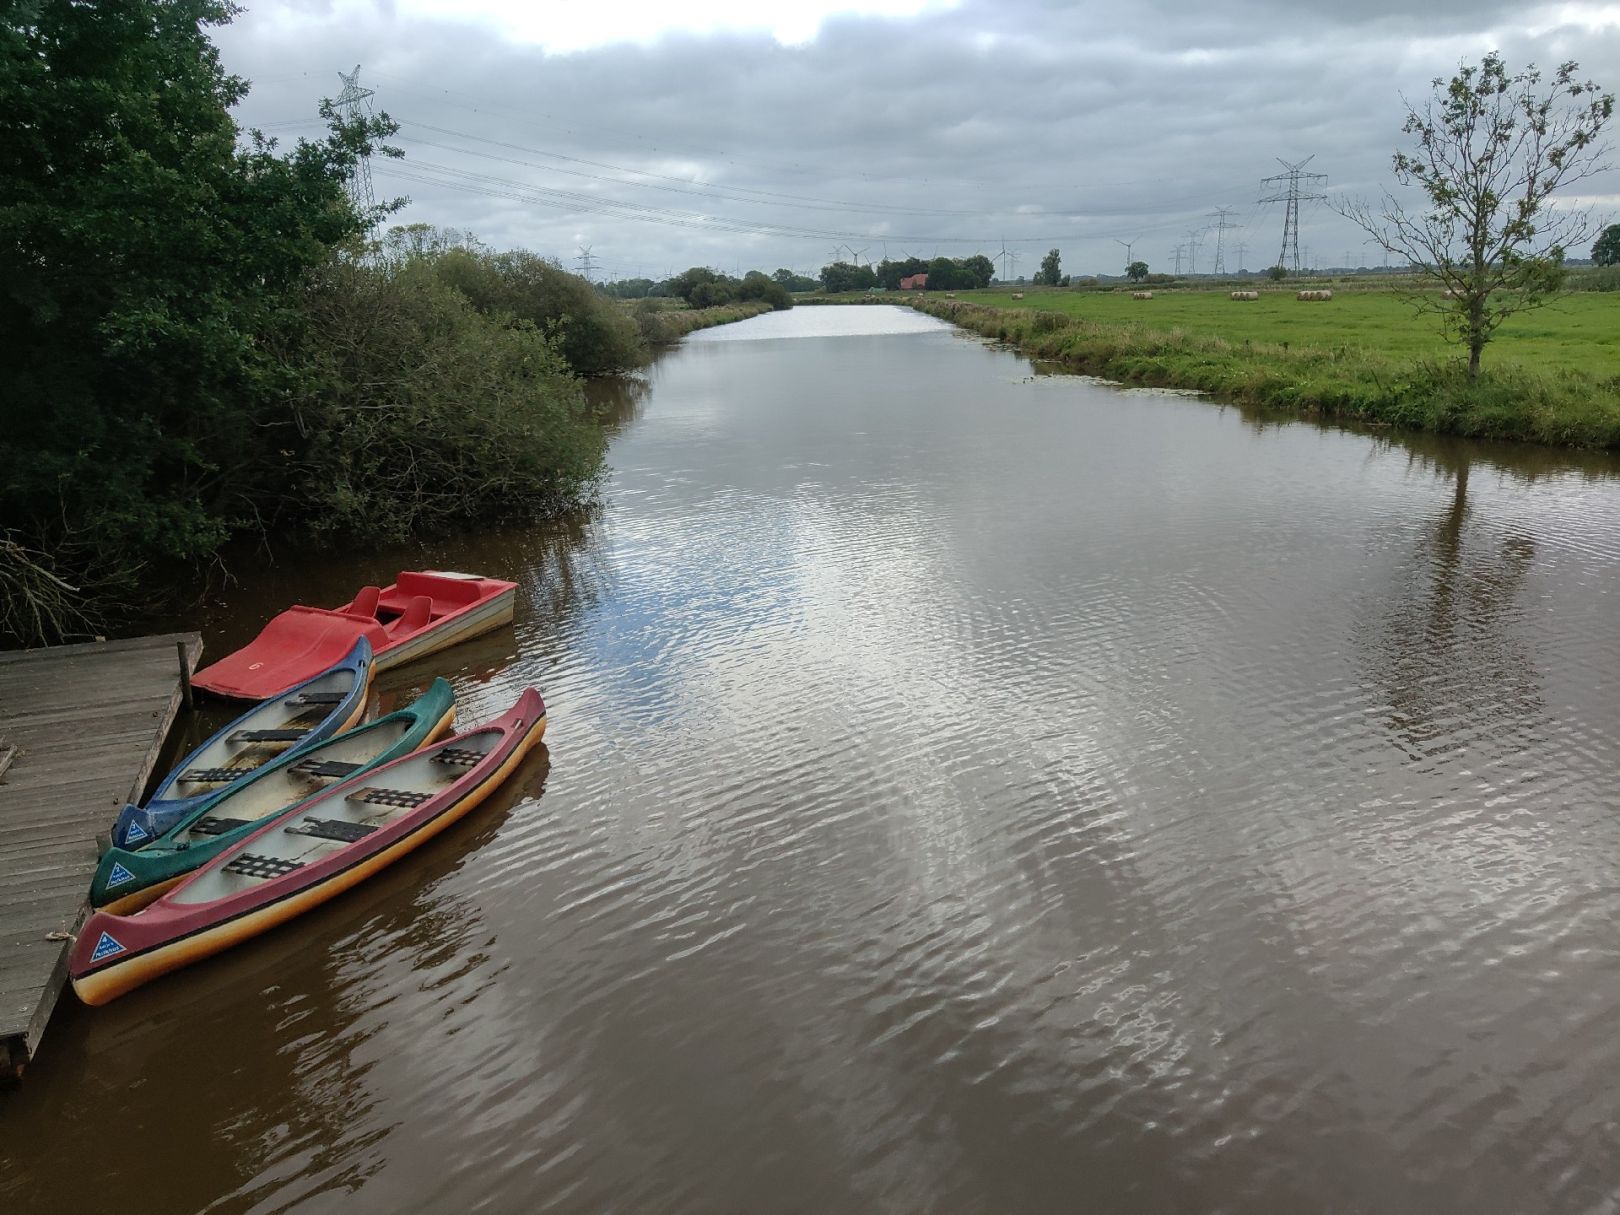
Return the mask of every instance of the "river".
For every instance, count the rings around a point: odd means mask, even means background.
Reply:
[[[1560,1212],[1612,1210],[1620,1185],[1615,1094],[1620,1091],[1620,629],[1620,460],[1430,438],[1397,440],[1054,374],[906,310],[804,308],[694,335],[635,383],[598,388],[617,416],[603,509],[583,520],[389,552],[247,561],[202,623],[216,657],[291,600],[334,602],[406,565],[475,569],[522,583],[516,626],[384,680],[385,706],[444,671],[472,722],[498,712],[530,682],[550,703],[549,748],[462,826],[360,889],[273,935],[92,1011],[66,998],[20,1091],[0,1095],[0,1208],[23,1212],[540,1211],[593,1213]]]

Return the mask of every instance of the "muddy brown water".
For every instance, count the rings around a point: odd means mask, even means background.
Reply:
[[[1362,434],[1053,375],[912,313],[871,308],[794,311],[695,336],[633,385],[601,388],[619,416],[604,509],[590,519],[393,552],[253,563],[199,622],[217,656],[290,600],[333,602],[405,565],[474,568],[523,584],[516,625],[384,680],[385,706],[444,672],[475,722],[535,682],[552,708],[548,750],[458,829],[305,920],[96,1011],[66,1001],[22,1090],[0,1096],[0,1208],[8,1212],[550,1211],[565,1212],[1568,1212],[1612,1210],[1620,1190],[1620,748],[1620,462],[1610,458]]]

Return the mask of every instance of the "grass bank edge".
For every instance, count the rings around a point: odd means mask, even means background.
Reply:
[[[1440,433],[1591,448],[1620,449],[1620,377],[1604,382],[1580,371],[1544,372],[1517,367],[1487,368],[1479,384],[1469,384],[1461,361],[1424,360],[1398,362],[1358,348],[1323,348],[1234,341],[1177,330],[1152,330],[1078,319],[1055,312],[985,306],[967,301],[918,297],[908,301],[917,309],[985,337],[1011,344],[1028,356],[1124,383],[1200,390],[1236,402]]]

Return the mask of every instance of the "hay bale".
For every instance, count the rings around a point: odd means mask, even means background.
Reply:
[[[1260,297],[1258,291],[1232,291],[1230,297],[1233,301],[1257,301]]]
[[[1334,293],[1329,289],[1317,289],[1315,290],[1304,290],[1297,292],[1296,300],[1310,302],[1331,301]]]
[[[1150,291],[1137,291],[1132,293],[1132,298],[1136,300],[1151,300],[1154,294]]]
[[[1014,300],[1022,300],[1024,297],[1024,293],[1020,292],[1011,293],[1011,298]]]

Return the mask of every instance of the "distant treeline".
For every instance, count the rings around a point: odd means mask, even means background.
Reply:
[[[926,290],[970,290],[989,286],[994,277],[994,265],[986,255],[974,255],[958,259],[939,257],[929,260],[914,257],[898,260],[884,259],[875,266],[836,262],[823,267],[820,272],[820,287],[829,294],[880,288],[899,290],[902,280],[920,274],[927,274]]]
[[[694,267],[681,274],[660,281],[641,277],[606,282],[600,289],[614,298],[629,300],[648,298],[681,298],[694,307],[711,307],[752,300],[763,300],[779,310],[791,306],[789,293],[815,291],[819,284],[816,280],[783,268],[767,276],[762,271],[752,270],[739,279],[702,267]]]

